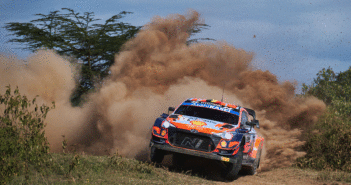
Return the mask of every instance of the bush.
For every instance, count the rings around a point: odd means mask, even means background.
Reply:
[[[297,165],[301,167],[308,167],[318,169],[324,169],[341,170],[351,172],[351,102],[351,67],[346,71],[336,74],[329,66],[328,70],[324,68],[317,73],[317,78],[314,79],[314,82],[311,86],[303,85],[303,94],[307,96],[312,95],[324,101],[328,105],[328,110],[318,121],[309,132],[305,135],[306,139],[306,143],[304,147],[307,153],[305,157],[299,158],[297,161]]]
[[[36,99],[30,100],[25,96],[20,95],[18,88],[16,88],[12,95],[10,86],[7,86],[7,89],[4,95],[0,94],[0,109],[1,111],[0,116],[0,185],[11,180],[13,176],[24,174],[27,178],[29,171],[29,165],[33,165],[38,170],[45,162],[48,156],[49,149],[49,145],[45,136],[44,129],[45,125],[44,121],[50,108],[44,105],[41,106],[35,105]]]
[[[335,109],[342,107],[345,112],[345,105],[334,106],[330,106],[328,111],[323,115],[313,127],[312,129],[307,132],[306,137],[306,143],[304,146],[304,150],[308,153],[303,157],[298,159],[296,164],[300,167],[307,167],[321,170],[322,169],[342,170],[344,171],[351,172],[351,121],[349,117],[345,117],[343,113],[341,114]]]

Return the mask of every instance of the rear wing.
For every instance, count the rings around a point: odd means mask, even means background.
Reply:
[[[247,108],[245,108],[246,110],[249,114],[250,115],[252,116],[255,121],[256,119],[256,115],[254,110]]]

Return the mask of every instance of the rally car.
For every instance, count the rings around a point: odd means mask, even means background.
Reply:
[[[227,180],[234,180],[241,168],[245,168],[245,171],[252,175],[255,174],[259,166],[261,153],[263,145],[264,138],[257,135],[254,127],[259,128],[259,122],[256,118],[254,110],[234,105],[211,99],[203,99],[189,98],[176,108],[170,107],[168,111],[173,113],[169,114],[162,113],[161,117],[157,118],[152,128],[152,135],[150,143],[150,157],[152,162],[157,163],[161,163],[165,154],[173,154],[173,163],[178,166],[184,161],[186,156],[195,156],[215,160],[223,164],[224,168],[222,173]]]

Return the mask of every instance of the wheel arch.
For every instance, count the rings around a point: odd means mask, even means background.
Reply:
[[[161,127],[162,122],[166,119],[165,118],[159,117],[155,120],[154,125],[154,126]]]
[[[245,139],[244,134],[240,133],[238,135],[237,133],[233,139],[233,141],[236,141],[240,143],[239,147],[240,145],[240,147],[244,147],[246,141],[246,137]]]

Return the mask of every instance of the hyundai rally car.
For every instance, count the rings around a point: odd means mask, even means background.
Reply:
[[[259,128],[259,123],[255,116],[255,111],[238,106],[211,99],[199,99],[193,98],[185,101],[176,109],[170,106],[168,111],[173,111],[170,115],[163,113],[161,117],[157,118],[152,128],[152,137],[150,142],[151,152],[150,157],[152,162],[161,163],[165,154],[173,154],[173,165],[179,165],[184,161],[187,156],[195,156],[215,160],[223,164],[223,172],[224,178],[231,180],[236,177],[242,167],[251,175],[255,174],[259,165],[262,147],[264,138],[258,136],[254,128]]]

